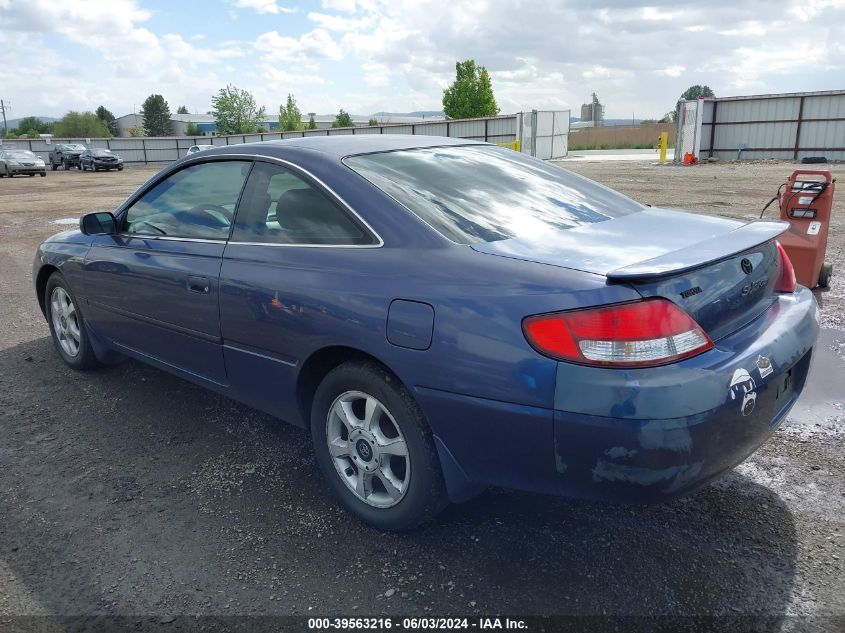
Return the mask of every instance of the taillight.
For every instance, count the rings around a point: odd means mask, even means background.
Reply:
[[[541,354],[561,360],[582,364],[612,367],[646,367],[666,364],[696,355],[713,347],[713,341],[686,312],[668,300],[657,298],[596,308],[532,316],[523,320],[523,329],[528,342]]]
[[[781,264],[780,276],[774,288],[774,292],[791,293],[796,291],[796,278],[793,265],[787,254],[781,244],[776,242]]]

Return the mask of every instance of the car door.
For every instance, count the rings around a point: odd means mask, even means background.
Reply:
[[[154,183],[118,213],[119,232],[114,235],[97,236],[85,259],[84,278],[92,327],[116,346],[132,354],[216,383],[225,384],[226,374],[222,356],[219,311],[218,281],[222,256],[236,207],[251,166],[250,160],[210,160],[199,164],[194,163]]]
[[[289,421],[298,420],[294,387],[297,368],[318,340],[328,345],[335,335],[340,336],[358,316],[346,297],[351,265],[359,262],[352,253],[363,255],[362,248],[377,247],[381,242],[356,215],[315,180],[275,163],[256,161],[239,204],[232,235],[223,255],[220,284],[221,328],[225,361],[231,384],[241,400]],[[383,337],[383,332],[375,325],[373,337]]]

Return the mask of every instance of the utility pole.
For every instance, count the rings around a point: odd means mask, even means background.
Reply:
[[[0,112],[2,112],[3,122],[3,130],[4,138],[8,131],[6,120],[6,107],[3,100],[0,98]]]

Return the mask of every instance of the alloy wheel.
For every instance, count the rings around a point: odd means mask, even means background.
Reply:
[[[62,350],[70,357],[76,357],[80,351],[81,337],[80,327],[75,306],[67,292],[60,286],[54,289],[51,295],[50,310],[54,331]]]
[[[384,405],[372,395],[359,391],[347,391],[336,398],[329,410],[326,423],[326,436],[329,452],[337,473],[347,486],[360,500],[373,507],[384,508],[392,507],[401,501],[408,489],[411,473],[408,445],[396,421]]]

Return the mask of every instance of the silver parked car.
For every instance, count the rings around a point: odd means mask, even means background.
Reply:
[[[5,176],[11,177],[20,174],[25,174],[32,176],[39,173],[42,177],[46,176],[46,168],[44,160],[29,150],[17,149],[7,149],[5,150],[0,150],[0,177]]]

